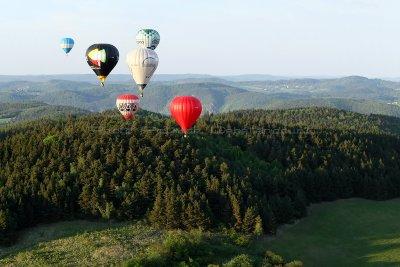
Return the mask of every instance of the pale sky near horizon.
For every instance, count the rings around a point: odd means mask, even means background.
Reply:
[[[85,49],[93,43],[104,42],[113,44],[120,50],[120,61],[112,73],[128,73],[125,57],[128,51],[136,47],[135,36],[138,29],[147,27],[157,29],[162,37],[157,51],[160,61],[157,73],[194,73],[224,75],[237,74],[263,74],[309,76],[362,75],[370,77],[400,77],[400,1],[392,0],[225,0],[158,0],[148,1],[126,0],[75,0],[71,1],[57,0],[0,0],[2,8],[0,19],[2,62],[0,66],[0,74],[24,75],[29,74],[53,74],[92,73],[84,58]],[[75,38],[76,45],[67,58],[58,43],[64,35]]]

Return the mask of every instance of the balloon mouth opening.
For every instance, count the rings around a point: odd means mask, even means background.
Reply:
[[[187,137],[188,133],[188,129],[181,129],[182,132],[185,138]]]
[[[100,84],[103,88],[104,87],[106,78],[105,76],[98,76],[98,79],[100,80]]]
[[[142,98],[144,95],[144,90],[147,85],[148,84],[140,84],[139,86],[138,84],[140,95]]]
[[[135,117],[132,115],[130,116],[122,116],[125,121],[129,121],[133,119]]]

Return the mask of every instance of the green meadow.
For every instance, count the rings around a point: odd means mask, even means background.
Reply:
[[[267,236],[254,239],[248,242],[240,236],[236,237],[239,241],[223,239],[230,234],[212,233],[203,233],[208,243],[204,243],[218,253],[210,255],[203,254],[199,256],[205,262],[222,265],[237,255],[248,255],[255,266],[260,265],[265,251],[270,250],[282,255],[287,261],[298,260],[303,262],[305,266],[400,266],[400,200],[382,201],[382,202],[357,199],[350,199],[314,205],[310,207],[308,216],[292,225],[286,225],[280,228],[276,236]],[[151,248],[163,242],[165,232],[152,228],[141,222],[120,223],[98,222],[77,220],[43,225],[26,230],[14,246],[0,248],[0,265],[17,266],[45,266],[56,265],[60,266],[73,265],[85,266],[96,265],[121,265],[129,263],[136,257],[143,254]]]
[[[288,258],[299,259],[307,266],[400,266],[400,200],[382,201],[383,202],[358,199],[350,199],[348,200],[341,200],[329,203],[314,205],[309,209],[309,215],[294,225],[282,227],[276,238],[268,242],[268,248]]]

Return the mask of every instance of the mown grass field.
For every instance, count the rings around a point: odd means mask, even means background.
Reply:
[[[272,250],[289,259],[299,259],[307,266],[400,266],[400,200],[383,201],[381,202],[357,199],[348,199],[311,206],[308,216],[293,226],[285,226],[277,237],[265,244]]]
[[[283,256],[288,260],[302,260],[305,266],[400,266],[400,200],[385,201],[381,202],[357,199],[350,199],[314,205],[310,208],[308,217],[295,224],[282,227],[276,237],[266,237],[256,239],[247,246],[238,246],[228,242],[210,242],[214,252],[211,261],[220,264],[227,261],[230,257],[244,253],[256,258],[263,254],[267,250],[271,250]],[[92,222],[78,220],[38,226],[24,232],[16,245],[6,248],[0,248],[0,266],[70,266],[119,265],[128,261],[153,244],[162,242],[163,232],[137,222],[123,223]],[[220,235],[213,234],[213,239],[218,240]]]

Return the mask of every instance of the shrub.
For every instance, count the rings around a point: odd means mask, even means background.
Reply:
[[[195,230],[188,233],[181,231],[172,231],[167,233],[163,242],[161,245],[155,245],[149,248],[147,252],[137,257],[127,264],[127,266],[146,266],[150,267],[157,266],[202,266],[206,264],[203,259],[210,251],[209,246],[205,241],[205,237],[201,230]]]
[[[225,233],[234,244],[243,247],[245,247],[249,245],[251,241],[251,237],[252,236],[237,232],[235,229],[225,229]]]
[[[285,262],[282,256],[279,255],[274,253],[271,251],[266,251],[264,259],[262,265],[263,267],[276,266],[282,266],[286,263]]]
[[[298,260],[290,262],[286,264],[285,263],[285,267],[302,267],[305,265],[300,261],[296,261]]]
[[[245,254],[241,254],[233,258],[228,262],[223,265],[225,267],[250,267],[254,266],[253,260],[251,259],[249,255]]]

